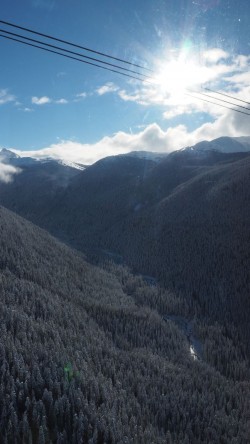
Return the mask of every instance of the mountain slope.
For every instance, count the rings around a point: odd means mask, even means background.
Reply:
[[[226,258],[230,250],[227,272],[222,271],[226,283],[230,269],[235,259],[231,251],[237,236],[237,222],[242,228],[242,242],[247,243],[248,232],[246,227],[249,214],[249,153],[223,153],[213,150],[196,150],[180,150],[171,154],[165,159],[156,162],[133,154],[103,159],[82,172],[75,174],[56,164],[52,163],[44,167],[40,165],[25,170],[14,178],[12,184],[0,185],[0,201],[11,209],[39,224],[56,235],[82,249],[91,248],[108,249],[125,257],[128,262],[139,270],[159,277],[166,286],[178,268],[176,261],[183,269],[189,251],[195,251],[200,248],[199,255],[193,256],[193,268],[203,267],[203,274],[207,276],[209,267],[208,259],[200,260],[203,248],[197,246],[195,231],[198,225],[205,227],[203,237],[210,231],[212,236],[213,251]],[[183,260],[174,259],[178,244],[168,246],[166,235],[168,229],[173,239],[183,238],[178,250],[181,256],[180,246],[186,251]],[[228,235],[227,244],[223,240],[225,223],[232,238]],[[165,251],[171,251],[171,255],[158,254],[166,243]],[[173,285],[183,286],[180,274]],[[187,230],[189,237],[182,237]],[[169,264],[167,273],[165,264]],[[208,243],[208,236],[206,240],[204,245]],[[211,252],[213,258],[215,253]]]
[[[78,188],[73,185],[67,189],[56,210],[56,219],[68,240],[81,248],[91,247],[110,251],[114,254],[123,256],[124,260],[137,271],[154,276],[166,287],[171,288],[179,294],[193,301],[193,309],[199,317],[208,317],[221,322],[227,319],[241,330],[242,339],[247,347],[250,335],[248,321],[250,314],[249,294],[250,270],[250,259],[247,248],[250,236],[249,220],[250,220],[249,196],[250,184],[250,158],[248,154],[240,153],[226,154],[210,151],[201,156],[189,152],[175,153],[159,164],[139,173],[127,168],[121,161],[114,169],[110,163],[108,173],[103,168],[103,161],[89,169],[88,173],[77,176]],[[96,173],[97,165],[101,172]]]
[[[2,150],[0,153],[0,161],[2,161],[19,168],[19,172],[15,176],[11,182],[7,184],[1,183],[0,188],[0,200],[3,205],[8,207],[19,214],[25,216],[31,220],[35,219],[39,220],[39,214],[36,218],[37,213],[41,213],[42,209],[46,214],[53,205],[53,198],[61,189],[65,189],[69,183],[71,179],[79,173],[78,169],[61,164],[55,161],[40,162],[30,158],[22,158],[17,156],[13,153]]]
[[[202,173],[207,171],[218,163],[232,162],[247,156],[243,153],[230,154],[230,155],[212,152],[205,152],[202,156],[193,152],[175,152],[160,162],[156,162],[146,159],[135,157],[132,153],[128,156],[119,156],[103,159],[73,178],[67,188],[56,194],[52,202],[49,216],[42,208],[37,210],[32,220],[50,231],[55,235],[72,242],[77,248],[98,247],[102,245],[102,241],[110,230],[115,226],[124,225],[124,221],[132,219],[142,212],[148,211],[181,184]],[[3,203],[14,209],[9,203],[8,199],[4,199]],[[20,213],[27,217],[27,212]]]
[[[36,178],[32,178],[33,188],[29,187],[31,182],[27,180],[27,193],[15,177],[14,183],[0,187],[0,196],[1,202],[47,229],[57,236],[79,249],[92,253],[108,251],[109,257],[121,257],[137,271],[156,277],[165,286],[171,288],[188,298],[194,298],[195,309],[199,315],[213,315],[218,320],[221,313],[232,320],[238,325],[249,311],[248,294],[250,264],[246,248],[249,241],[249,220],[250,158],[248,153],[232,153],[228,154],[212,151],[183,150],[173,153],[160,162],[129,156],[120,156],[103,159],[71,179],[69,186],[52,188],[53,174],[49,180],[48,194],[46,194],[46,181],[41,181],[38,186],[42,196],[35,192]],[[19,174],[20,181],[29,176],[24,174],[23,178]],[[226,313],[221,309],[226,305]]]
[[[195,361],[189,353],[188,340],[171,319],[164,321],[160,311],[167,313],[177,307],[185,314],[185,304],[169,294],[163,294],[155,288],[148,287],[138,278],[134,278],[121,268],[116,271],[117,276],[89,265],[78,255],[28,222],[1,208],[0,212],[1,286],[0,311],[0,362],[0,434],[1,442],[104,443],[116,444],[125,442],[144,444],[174,442],[200,443],[219,441],[248,443],[247,419],[249,392],[249,383],[236,381],[240,378],[225,377],[204,362]],[[217,347],[218,353],[222,354],[226,347],[222,342]],[[208,336],[212,341],[212,333],[208,330]],[[204,349],[204,358],[208,355]]]
[[[106,233],[106,245],[124,256],[131,264],[147,273],[151,273],[167,285],[188,296],[194,293],[200,295],[203,305],[211,304],[209,311],[218,311],[218,305],[213,299],[221,299],[219,306],[221,310],[229,297],[236,308],[241,298],[242,315],[249,313],[249,301],[248,297],[250,277],[250,258],[248,252],[250,233],[249,221],[250,217],[250,209],[249,205],[250,195],[250,156],[241,161],[216,166],[180,185],[158,203],[132,217],[120,225],[112,228],[112,232]]]

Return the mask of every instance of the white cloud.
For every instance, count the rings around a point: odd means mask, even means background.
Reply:
[[[5,164],[0,162],[0,181],[6,183],[8,183],[12,181],[14,175],[20,172],[21,170],[13,166]]]
[[[48,97],[47,96],[43,96],[39,98],[40,97],[33,96],[31,100],[32,104],[38,105],[42,105],[46,104],[51,103],[52,100]]]
[[[153,123],[143,128],[135,128],[138,132],[134,134],[120,131],[113,135],[105,137],[97,142],[92,144],[81,143],[73,140],[63,140],[37,151],[16,152],[20,155],[32,156],[36,158],[43,158],[48,157],[86,164],[90,164],[106,156],[120,154],[138,150],[161,152],[168,152],[192,145],[203,140],[211,140],[221,136],[229,136],[234,137],[250,135],[249,122],[249,117],[205,101],[196,92],[203,82],[208,84],[211,89],[230,95],[242,100],[250,96],[250,76],[248,68],[250,57],[242,55],[232,56],[218,48],[213,48],[202,54],[202,63],[197,65],[194,60],[190,65],[191,69],[188,74],[183,67],[183,74],[177,69],[177,82],[173,71],[169,78],[172,85],[169,89],[169,81],[164,85],[165,77],[159,85],[132,81],[128,82],[127,87],[120,88],[112,82],[107,83],[96,90],[95,94],[102,96],[109,93],[115,93],[123,101],[131,101],[147,107],[161,106],[163,117],[168,120],[169,126],[164,131],[157,123]],[[212,121],[203,123],[196,129],[190,130],[183,124],[171,125],[171,121],[174,117],[192,113],[201,113],[200,116],[209,115]],[[36,105],[55,101],[45,96],[40,98],[34,97]],[[181,89],[179,78],[182,74],[185,82],[190,81],[193,86]],[[75,95],[77,101],[86,98],[86,92]],[[206,91],[211,97],[211,102],[216,102],[214,94]],[[172,67],[176,68],[175,64],[170,65],[166,64],[165,69]],[[192,97],[188,96],[186,91],[191,89]],[[228,98],[217,95],[217,99],[221,98],[226,100]],[[226,102],[217,102],[230,107]],[[210,100],[209,97],[202,97],[206,100]],[[235,105],[241,103],[234,100]],[[223,84],[223,89],[219,87]]]
[[[128,101],[135,102],[142,105],[147,105],[147,101],[144,100],[139,91],[137,91],[133,93],[129,93],[127,92],[123,89],[124,90],[120,90],[117,92],[119,97],[124,101]]]
[[[67,104],[68,102],[66,99],[62,98],[60,99],[55,101],[56,104]]]
[[[204,52],[203,56],[206,61],[210,63],[216,63],[220,61],[222,59],[226,59],[229,57],[229,53],[228,53],[220,48],[213,48]]]
[[[51,103],[60,104],[67,104],[68,102],[69,101],[64,98],[57,99],[55,100],[46,96],[39,97],[33,96],[31,100],[32,104],[39,105],[39,106]]]
[[[250,56],[242,55],[241,56],[240,54],[235,56],[235,62],[236,66],[240,69],[247,69],[248,72],[249,70]]]
[[[79,102],[83,100],[88,96],[92,94],[88,93],[88,95],[86,92],[82,92],[80,93],[79,93],[75,95],[75,99],[72,101],[76,102]]]
[[[196,91],[202,92],[202,85],[208,85],[211,89],[231,95],[244,100],[243,97],[249,97],[250,87],[250,75],[249,70],[250,56],[238,55],[233,56],[219,48],[212,48],[202,53],[194,55],[190,54],[186,55],[181,53],[173,56],[176,58],[165,60],[163,56],[156,69],[157,75],[149,82],[128,82],[127,87],[122,89],[112,84],[107,84],[100,88],[100,93],[112,92],[117,94],[121,100],[134,102],[141,105],[149,107],[155,106],[163,108],[163,116],[167,119],[171,119],[177,116],[199,112],[210,114],[213,118],[217,118],[225,113],[223,107],[218,106],[219,100],[214,100],[213,94],[206,91],[206,93],[211,95],[211,98],[195,94]],[[210,99],[214,104],[205,101]],[[187,96],[193,93],[195,97]],[[217,99],[223,99],[218,94]],[[236,101],[235,104],[241,104]]]
[[[0,89],[0,105],[15,101],[16,99],[16,97],[8,92],[8,89]]]
[[[70,140],[63,140],[42,149],[35,151],[22,151],[12,150],[21,156],[30,156],[40,159],[48,157],[86,164],[91,164],[98,160],[107,156],[127,153],[133,151],[139,151],[143,150],[148,151],[169,153],[187,146],[191,146],[200,141],[205,140],[211,140],[223,136],[237,137],[250,135],[249,124],[249,117],[244,115],[231,112],[228,109],[224,114],[219,116],[212,122],[205,123],[193,131],[189,131],[185,125],[170,126],[166,131],[162,130],[158,124],[154,123],[149,125],[142,130],[135,134],[127,133],[121,131],[111,136],[108,136],[93,144],[86,144]]]
[[[109,82],[104,85],[103,85],[97,89],[96,90],[97,94],[101,96],[102,95],[109,93],[115,92],[119,90],[119,87],[113,83],[111,82]]]
[[[87,97],[87,93],[85,92],[80,93],[76,94],[76,97],[79,98],[86,98]]]
[[[250,85],[250,71],[245,71],[243,72],[237,73],[231,76],[225,78],[225,82],[226,80],[229,84],[231,83],[235,89],[236,86],[239,90],[242,87]]]

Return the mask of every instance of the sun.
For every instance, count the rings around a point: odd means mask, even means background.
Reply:
[[[197,56],[189,54],[185,51],[182,51],[179,55],[163,61],[158,62],[155,79],[156,83],[162,92],[171,96],[183,95],[183,93],[192,91],[198,88],[208,80],[208,71],[205,65],[199,60]]]
[[[201,83],[201,78],[199,75],[199,68],[194,63],[190,62],[183,62],[179,60],[172,60],[174,61],[167,62],[162,66],[159,73],[156,77],[156,81],[163,90],[173,94],[191,88],[199,82]]]

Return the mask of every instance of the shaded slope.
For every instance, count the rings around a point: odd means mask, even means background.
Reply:
[[[206,364],[193,361],[189,355],[186,338],[172,322],[163,320],[160,313],[178,309],[185,315],[185,304],[168,294],[162,294],[145,286],[139,278],[134,278],[121,268],[116,271],[117,278],[109,272],[102,271],[85,263],[81,257],[26,221],[1,208],[0,213],[0,277],[1,292],[0,305],[0,388],[1,392],[0,411],[0,442],[91,443],[148,443],[185,442],[189,443],[216,442],[234,442],[248,443],[247,419],[249,386],[248,382],[236,382],[239,378],[227,379]]]
[[[223,162],[233,162],[247,155],[243,153],[224,154],[212,151],[201,152],[184,150],[179,152],[174,152],[165,159],[155,161],[148,157],[143,158],[134,153],[103,159],[82,172],[51,162],[44,164],[40,163],[24,168],[22,172],[14,178],[12,183],[0,186],[0,201],[3,205],[34,222],[78,248],[99,247],[106,238],[106,232],[123,222],[137,216],[137,214],[149,210],[174,190],[179,185]]]
[[[249,253],[250,231],[250,157],[244,160],[215,167],[208,172],[202,174],[179,186],[167,197],[150,209],[114,228],[111,233],[106,233],[106,246],[124,255],[125,259],[137,269],[155,276],[166,286],[193,301],[193,306],[199,317],[208,316],[221,322],[232,321],[240,328],[245,344],[249,343],[250,332],[249,327],[250,305],[249,295],[250,289],[250,257]]]
[[[6,184],[0,183],[0,200],[1,204],[34,222],[38,222],[43,214],[49,215],[53,207],[53,200],[56,194],[61,190],[66,188],[73,177],[80,173],[77,169],[62,165],[55,161],[41,162],[36,161],[30,158],[18,158],[16,163],[16,158],[11,159],[7,158],[9,164],[20,167],[20,171],[16,176],[11,183]]]
[[[229,155],[215,152],[196,153],[182,152],[175,152],[160,162],[155,162],[132,155],[119,156],[103,159],[76,176],[70,183],[67,189],[56,195],[50,213],[50,217],[44,212],[38,210],[39,216],[38,223],[56,235],[73,243],[77,248],[100,247],[106,239],[106,233],[116,227],[133,219],[137,220],[137,215],[148,211],[169,194],[178,186],[198,175],[211,169],[214,165],[225,162],[233,162],[248,156],[244,154],[233,154]]]
[[[248,311],[249,272],[250,268],[248,251],[250,210],[249,205],[249,182],[250,158],[248,153],[236,153],[226,154],[214,151],[194,151],[186,150],[173,153],[159,163],[131,155],[114,157],[103,159],[71,179],[68,187],[50,187],[54,176],[50,176],[48,189],[44,180],[45,191],[41,199],[36,198],[36,185],[42,194],[42,181],[37,181],[32,175],[32,181],[27,179],[29,175],[19,176],[20,184],[26,177],[27,193],[17,184],[18,176],[12,184],[1,187],[0,199],[10,207],[36,222],[67,242],[82,250],[95,251],[107,250],[122,256],[137,271],[157,277],[161,283],[188,297],[194,297],[201,314],[218,316],[222,311],[222,307],[226,306],[225,316],[232,318],[234,312],[243,311],[235,321],[240,322]]]
[[[10,207],[36,222],[67,242],[84,251],[109,251],[120,256],[137,271],[157,277],[162,284],[173,289],[188,298],[194,298],[195,309],[200,316],[213,315],[216,320],[223,316],[238,323],[246,322],[249,311],[249,303],[248,299],[250,266],[248,253],[250,212],[249,207],[249,155],[245,153],[236,153],[226,154],[214,151],[195,151],[186,150],[173,153],[159,163],[131,155],[114,157],[103,159],[71,179],[69,187],[63,188],[50,189],[49,196],[45,193],[41,199],[35,197],[36,179],[33,187],[18,200],[23,190],[14,183],[1,188],[0,198]]]

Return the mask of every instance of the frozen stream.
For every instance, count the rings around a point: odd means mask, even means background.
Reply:
[[[193,330],[194,320],[189,320],[181,316],[175,315],[164,315],[163,319],[167,321],[169,320],[175,323],[178,328],[183,332],[187,339],[189,346],[189,350],[191,357],[195,360],[202,360],[202,352],[203,347],[201,341],[194,335]],[[117,264],[124,264],[124,258],[120,255],[114,252],[109,250],[99,249],[97,247],[96,252],[100,254],[105,258],[113,261]],[[157,281],[154,277],[147,275],[140,275],[146,284],[152,287],[157,286]]]
[[[193,320],[189,320],[181,316],[171,315],[166,315],[162,318],[165,320],[169,320],[175,323],[180,330],[184,333],[188,341],[190,354],[193,358],[195,360],[201,360],[202,358],[202,344],[200,340],[196,337],[194,336],[193,331],[193,326],[194,322]]]

